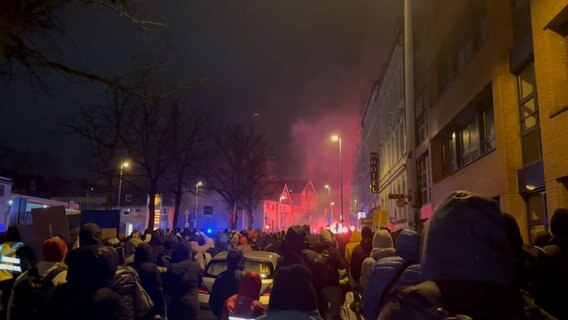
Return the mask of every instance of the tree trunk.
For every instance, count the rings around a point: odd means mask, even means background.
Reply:
[[[157,191],[157,183],[153,181],[152,181],[150,185],[149,196],[148,208],[149,212],[148,217],[148,227],[150,230],[154,230],[155,224],[154,226],[155,212],[155,198]]]
[[[179,221],[181,214],[181,210],[182,193],[180,188],[176,188],[176,190],[174,193],[175,197],[173,223],[173,225],[172,229],[174,230],[180,225]],[[182,224],[183,228],[185,224]]]
[[[247,209],[247,215],[248,219],[247,224],[247,229],[250,230],[253,228],[254,218],[254,211],[250,209]]]

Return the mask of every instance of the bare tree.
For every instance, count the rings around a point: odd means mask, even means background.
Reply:
[[[117,175],[119,163],[125,155],[122,144],[124,132],[127,121],[128,108],[133,100],[133,96],[124,91],[108,89],[106,93],[102,94],[103,103],[82,108],[76,119],[64,125],[73,133],[77,134],[87,140],[89,145],[93,168],[96,173],[104,178],[106,189],[106,208],[111,209],[113,205],[113,180]]]
[[[255,132],[252,127],[246,128],[238,124],[231,124],[220,130],[214,139],[216,156],[212,162],[212,167],[209,168],[207,178],[209,188],[217,192],[225,201],[229,210],[235,214],[235,207],[241,207],[247,211],[249,228],[253,226],[253,211],[257,204],[264,196],[273,192],[272,188],[275,184],[277,178],[273,174],[273,166],[269,156],[266,143],[263,136]],[[236,228],[236,216],[231,221],[231,228]]]
[[[169,144],[170,148],[170,153],[172,161],[168,175],[169,185],[172,188],[174,197],[174,226],[177,226],[179,221],[182,210],[182,201],[184,194],[188,193],[193,191],[193,182],[199,177],[205,166],[205,162],[207,158],[207,143],[208,141],[207,128],[210,119],[209,117],[191,110],[181,97],[177,96],[168,100],[172,105],[172,139]]]
[[[0,74],[5,73],[11,75],[12,63],[18,62],[25,66],[33,78],[41,82],[38,70],[52,70],[68,76],[83,78],[125,91],[130,90],[118,80],[106,77],[96,73],[55,60],[47,56],[42,50],[34,46],[32,40],[45,40],[44,48],[59,50],[60,46],[54,35],[64,35],[62,29],[62,11],[72,3],[82,3],[96,7],[105,8],[128,20],[141,29],[149,29],[162,25],[148,19],[136,17],[133,12],[134,6],[133,1],[125,0],[1,0],[0,5]]]

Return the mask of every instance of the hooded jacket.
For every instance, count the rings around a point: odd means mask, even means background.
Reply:
[[[383,258],[394,256],[397,254],[393,246],[393,240],[391,234],[386,230],[379,230],[374,233],[373,239],[373,249],[372,249],[369,257],[365,258],[361,266],[361,274],[359,282],[362,288],[365,289],[369,280],[371,274],[371,270],[375,262]]]
[[[240,283],[244,273],[242,271],[244,267],[243,260],[243,253],[239,250],[229,250],[227,254],[227,269],[218,275],[215,280],[209,298],[209,305],[212,311],[216,316],[220,316],[225,302],[227,299],[238,292]]]
[[[69,257],[68,264],[67,283],[56,287],[51,298],[50,307],[47,318],[52,319],[132,319],[129,315],[121,296],[109,287],[111,281],[118,266],[118,254],[114,248],[95,245],[81,247],[72,251],[74,254]]]
[[[248,319],[252,318],[256,318],[266,314],[266,308],[259,301],[259,295],[262,284],[259,274],[255,272],[247,272],[242,279],[240,283],[238,294],[235,294],[228,298],[224,306],[223,314],[220,319],[225,320],[230,317],[228,316]]]
[[[181,245],[172,253],[172,262],[168,268],[164,276],[164,285],[165,293],[168,298],[167,301],[168,319],[174,320],[181,319],[187,320],[192,319],[197,319],[199,312],[199,303],[197,290],[201,283],[202,273],[202,269],[198,263],[192,259],[192,252],[190,247],[186,245]]]
[[[349,266],[351,260],[351,256],[354,249],[357,245],[359,245],[362,239],[361,234],[358,230],[354,230],[352,234],[349,241],[346,243],[345,248],[345,260]]]
[[[359,245],[354,248],[351,255],[350,268],[350,274],[353,280],[358,284],[360,280],[361,270],[361,266],[365,258],[369,257],[372,249],[372,245],[373,233],[369,227],[364,227],[361,233],[362,240],[361,240]]]
[[[401,285],[410,285],[418,283],[420,280],[421,268],[419,264],[420,238],[418,234],[414,231],[405,229],[401,231],[397,239],[396,246],[396,256],[386,257],[376,261],[372,267],[369,281],[366,289],[363,294],[363,306],[366,319],[376,319],[381,308],[380,302],[386,287],[396,275],[405,265],[409,265],[396,282],[391,289],[394,289]]]
[[[143,243],[136,247],[133,266],[138,273],[142,285],[150,297],[154,305],[153,309],[150,311],[155,315],[165,315],[165,303],[163,293],[163,285],[161,275],[156,264],[152,262],[152,258],[153,254],[152,249],[148,243]]]

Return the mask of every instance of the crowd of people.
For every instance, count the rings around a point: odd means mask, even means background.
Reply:
[[[219,232],[213,236],[189,230],[133,232],[125,239],[101,239],[101,230],[96,224],[84,224],[68,244],[58,236],[43,242],[43,260],[35,262],[30,250],[22,245],[12,252],[26,271],[19,274],[1,269],[2,317],[11,319],[198,319],[200,308],[198,293],[203,273],[212,257],[219,252],[227,251],[227,269],[217,276],[210,292],[209,308],[220,319],[452,319],[568,319],[568,209],[557,209],[551,218],[550,231],[535,238],[532,244],[524,244],[519,227],[512,215],[501,212],[496,201],[463,191],[452,193],[435,209],[422,234],[406,229],[394,231],[365,227],[360,231],[336,234],[326,228],[313,233],[308,226],[293,225],[285,232],[267,233],[256,230]],[[279,253],[280,258],[271,288],[269,305],[259,302],[262,278],[256,270],[245,270],[243,261],[246,253],[255,250]],[[5,234],[4,244],[12,248],[19,241],[13,229]]]

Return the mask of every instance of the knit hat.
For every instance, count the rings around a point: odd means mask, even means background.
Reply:
[[[550,223],[551,233],[555,236],[564,236],[568,235],[568,209],[564,208],[556,209],[551,219],[551,225]]]
[[[245,296],[257,300],[259,299],[260,291],[262,284],[261,279],[258,273],[249,271],[245,273],[245,274],[241,280],[238,293],[239,296]]]
[[[101,241],[102,232],[98,225],[94,223],[87,223],[82,225],[80,231],[79,236],[79,240],[80,246],[93,245],[100,245]]]
[[[382,229],[377,231],[376,231],[373,236],[373,243],[372,241],[373,248],[393,248],[393,240],[390,234],[387,230]]]
[[[436,208],[426,227],[422,258],[424,280],[461,280],[492,283],[507,287],[511,282],[513,271],[513,258],[504,219],[496,202],[490,199],[464,191],[454,191]]]
[[[280,267],[276,274],[270,298],[269,310],[287,310],[312,311],[317,309],[315,289],[312,284],[312,280],[311,273],[308,268],[303,265],[297,264],[287,267]]]
[[[64,260],[67,254],[68,250],[65,241],[60,238],[56,236],[51,238],[44,241],[43,244],[43,256],[45,261],[52,262],[60,262]]]

